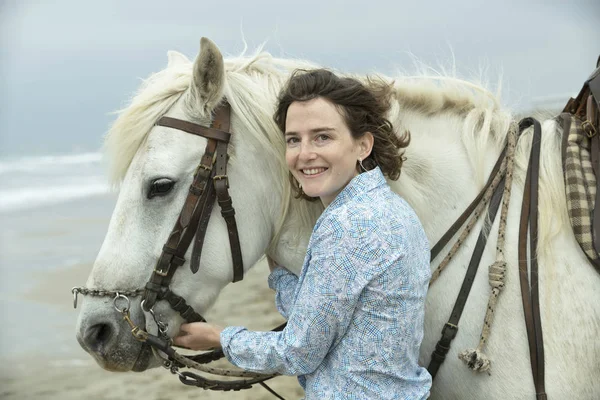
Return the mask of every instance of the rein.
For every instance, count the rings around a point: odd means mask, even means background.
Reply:
[[[205,318],[186,303],[185,299],[171,291],[169,287],[177,268],[185,264],[185,255],[193,241],[190,269],[195,274],[199,269],[201,254],[207,226],[216,199],[221,209],[221,214],[226,223],[233,263],[233,283],[242,280],[244,272],[240,242],[232,200],[229,194],[229,181],[227,173],[228,156],[227,151],[230,138],[230,105],[226,102],[215,109],[211,127],[202,126],[191,122],[168,117],[161,117],[154,126],[164,126],[208,139],[205,151],[196,170],[184,204],[144,290],[114,291],[76,287],[72,289],[76,309],[78,294],[97,296],[113,296],[113,306],[130,326],[132,335],[139,341],[152,347],[155,354],[163,360],[163,366],[179,376],[180,381],[185,384],[211,390],[234,391],[251,388],[255,384],[259,384],[279,399],[283,399],[263,382],[279,374],[262,374],[245,371],[237,371],[208,367],[204,364],[223,358],[224,354],[220,349],[189,357],[181,355],[171,347],[172,341],[166,333],[167,326],[155,318],[153,308],[157,301],[164,300],[188,322],[206,322]],[[151,314],[159,328],[159,336],[152,335],[134,324],[129,315],[129,297],[142,296],[141,305],[143,311]],[[246,378],[232,381],[211,380],[190,372],[178,372],[181,367],[193,368],[214,375]],[[127,301],[123,308],[117,304],[120,300]],[[166,358],[160,355],[158,351],[165,354]],[[283,325],[273,330],[282,329]]]
[[[504,243],[507,213],[510,199],[515,148],[522,131],[534,125],[531,153],[523,198],[519,236],[519,267],[523,305],[530,349],[530,356],[536,391],[536,399],[545,400],[543,343],[539,307],[539,296],[537,276],[537,217],[541,126],[538,121],[532,118],[525,118],[518,123],[518,130],[515,134],[513,127],[508,134],[507,145],[500,155],[485,186],[475,199],[432,249],[431,262],[436,257],[467,220],[471,219],[450,251],[432,274],[430,285],[436,280],[468,236],[479,218],[484,207],[489,203],[486,220],[491,227],[502,202],[502,213],[496,249],[496,261],[489,266],[489,280],[491,291],[479,344],[476,349],[469,349],[459,353],[459,358],[463,360],[471,370],[488,373],[492,362],[483,352],[493,321],[493,314],[500,291],[504,288],[507,263],[504,258]],[[488,237],[484,225],[480,232],[462,284],[449,319],[442,329],[442,335],[432,354],[428,370],[434,379],[445,358],[458,331],[458,325],[481,261]],[[527,229],[531,228],[530,239],[531,256],[527,259]],[[528,261],[531,266],[531,282],[528,281]]]
[[[464,351],[458,355],[472,370],[480,372],[489,371],[491,361],[481,352],[489,335],[498,296],[505,284],[506,264],[503,253],[507,210],[510,197],[514,151],[518,138],[524,130],[533,126],[533,134],[522,203],[518,240],[518,260],[521,295],[528,340],[533,381],[537,400],[547,400],[545,389],[545,361],[539,301],[538,266],[537,259],[539,168],[542,130],[539,122],[532,118],[525,118],[519,122],[515,141],[511,130],[508,134],[507,148],[503,150],[484,188],[456,221],[434,246],[431,251],[432,262],[466,222],[473,216],[452,248],[433,273],[430,284],[436,280],[466,239],[488,202],[487,221],[492,224],[503,196],[503,211],[499,227],[496,262],[489,267],[489,281],[492,288],[478,348]],[[600,203],[600,150],[600,57],[597,68],[585,83],[577,98],[569,100],[560,118],[563,122],[563,164],[568,210],[574,235],[591,264],[600,272],[600,212],[595,212],[595,205]],[[487,236],[482,228],[453,310],[432,355],[428,370],[434,379],[458,331],[458,324],[471,288],[486,244]],[[529,256],[527,243],[529,235]]]

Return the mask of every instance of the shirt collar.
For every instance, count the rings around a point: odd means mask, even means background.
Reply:
[[[359,195],[367,192],[386,183],[386,181],[379,167],[377,167],[369,171],[361,173],[352,179],[327,208],[327,209],[331,210],[339,207],[351,199]]]

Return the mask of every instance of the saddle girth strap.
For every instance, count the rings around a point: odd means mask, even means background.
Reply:
[[[527,333],[533,379],[537,400],[546,400],[547,396],[545,392],[545,373],[543,340],[539,301],[538,268],[537,252],[538,238],[538,198],[539,176],[539,165],[541,146],[541,124],[533,118],[525,118],[518,123],[520,132],[533,125],[533,132],[530,155],[526,178],[521,211],[518,248],[519,274],[523,308]],[[527,240],[529,230],[529,244],[531,253],[528,260],[527,248]],[[528,274],[528,261],[531,269]]]

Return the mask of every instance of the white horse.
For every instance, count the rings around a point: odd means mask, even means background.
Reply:
[[[107,137],[113,180],[120,185],[120,193],[104,242],[87,283],[87,287],[121,291],[143,289],[183,203],[195,168],[206,145],[206,139],[153,125],[164,115],[209,126],[211,112],[225,97],[232,108],[232,137],[228,171],[246,271],[267,253],[298,274],[312,226],[323,207],[292,198],[284,160],[284,139],[272,120],[277,94],[293,69],[315,67],[304,61],[277,59],[265,53],[225,60],[214,43],[202,38],[200,53],[194,63],[179,53],[169,52],[168,68],[151,76],[114,124]],[[410,130],[412,138],[400,179],[390,185],[412,205],[420,217],[431,243],[435,243],[483,186],[503,146],[512,116],[501,108],[495,96],[477,85],[452,78],[419,76],[394,78],[395,93],[389,119],[399,131]],[[540,302],[546,360],[546,388],[550,399],[599,399],[600,393],[600,277],[577,246],[568,221],[560,157],[560,128],[554,120],[543,122],[540,198],[539,276]],[[461,320],[458,335],[433,384],[432,399],[534,399],[534,392],[518,279],[517,256],[517,231],[526,162],[532,135],[525,132],[517,148],[513,193],[508,218],[506,257],[509,265],[506,288],[500,296],[494,324],[485,352],[492,360],[491,374],[472,373],[456,355],[477,344],[490,290],[486,270],[479,272]],[[157,360],[132,337],[129,329],[108,298],[85,297],[76,330],[79,342],[103,368],[114,371],[143,370],[159,365]],[[175,274],[171,287],[201,314],[210,307],[221,290],[232,280],[232,262],[225,223],[216,206],[208,225],[199,272],[193,275],[186,263]],[[426,366],[456,298],[475,239],[473,235],[439,279],[432,285],[427,300],[424,338],[421,350],[421,364]],[[166,304],[157,303],[155,311],[169,326],[168,335],[175,335],[182,320]],[[134,323],[145,325],[138,298],[132,301],[131,312]],[[494,262],[494,245],[487,245],[482,268]],[[154,181],[162,178],[164,194],[148,196]],[[493,244],[497,238],[493,228],[489,240]],[[146,329],[156,329],[149,320]]]

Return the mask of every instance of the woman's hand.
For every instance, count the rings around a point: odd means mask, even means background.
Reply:
[[[218,347],[220,347],[220,334],[223,329],[215,325],[202,322],[194,322],[196,323],[184,324],[181,325],[179,334],[172,340],[175,345],[195,350],[206,350]]]

